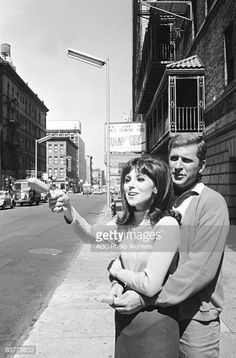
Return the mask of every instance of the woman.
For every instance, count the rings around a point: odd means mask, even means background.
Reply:
[[[121,193],[123,205],[123,216],[117,219],[118,230],[124,230],[127,234],[122,241],[125,248],[130,247],[130,240],[134,241],[134,235],[128,235],[130,231],[138,233],[142,232],[146,239],[142,246],[144,250],[126,250],[122,252],[118,260],[116,259],[109,269],[111,274],[116,279],[112,281],[112,288],[110,294],[114,294],[114,304],[115,296],[119,295],[122,290],[133,289],[147,296],[152,296],[159,292],[164,281],[175,268],[175,261],[179,243],[179,225],[175,218],[177,215],[171,210],[173,198],[173,189],[168,167],[163,161],[148,157],[146,158],[136,158],[128,162],[123,169],[121,179]],[[123,315],[115,311],[116,335],[115,358],[140,357],[177,358],[179,354],[179,346],[178,325],[173,317],[176,313],[174,308],[162,310],[162,314],[154,308],[129,315]],[[150,239],[148,244],[152,241],[152,249],[150,253],[149,245],[145,250],[145,244],[148,236]],[[129,245],[124,244],[129,241]]]
[[[117,217],[117,229],[123,236],[120,258],[114,261],[110,268],[112,279],[112,286],[109,296],[111,303],[115,301],[116,297],[128,289],[133,289],[147,296],[152,296],[160,291],[164,281],[174,268],[174,262],[179,243],[179,225],[171,208],[173,197],[173,191],[171,179],[167,165],[161,160],[148,157],[144,158],[139,157],[131,160],[124,166],[121,178],[121,193],[123,205],[123,212],[121,217]],[[161,313],[152,308],[128,316],[115,313],[116,329],[115,358],[136,357],[149,358],[153,357],[164,358],[178,358],[178,324],[171,316],[169,312]],[[76,228],[91,235],[92,231],[91,227],[70,205],[68,196],[50,199],[49,206],[55,211],[65,210],[64,215],[68,223],[77,222]]]

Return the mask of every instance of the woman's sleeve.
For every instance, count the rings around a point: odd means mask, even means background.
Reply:
[[[71,226],[73,230],[80,239],[85,243],[94,245],[104,243],[110,245],[117,241],[115,236],[116,230],[116,225],[114,220],[107,223],[102,221],[98,223],[92,225],[88,222],[72,207],[72,214],[73,220],[67,223],[72,225]],[[67,221],[65,217],[66,223]]]
[[[156,237],[151,254],[150,255],[145,269],[141,272],[136,272],[136,273],[126,269],[119,270],[117,273],[117,278],[124,283],[130,288],[146,296],[151,297],[161,290],[163,282],[165,278],[177,250],[178,250],[180,237],[180,230],[177,221],[171,217],[164,217],[159,221],[156,233]]]

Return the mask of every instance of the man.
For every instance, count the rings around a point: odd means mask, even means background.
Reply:
[[[179,256],[179,262],[177,270],[170,276],[159,294],[151,299],[140,295],[134,291],[127,291],[115,299],[115,308],[119,313],[130,314],[148,306],[164,307],[178,305],[179,309],[180,353],[180,358],[217,358],[219,354],[219,338],[220,328],[219,315],[222,309],[223,294],[221,270],[225,244],[229,228],[228,210],[224,198],[218,193],[201,183],[201,175],[205,167],[206,144],[202,136],[194,134],[178,134],[169,143],[169,164],[174,186],[176,197],[174,208],[182,214],[181,227],[181,242]]]

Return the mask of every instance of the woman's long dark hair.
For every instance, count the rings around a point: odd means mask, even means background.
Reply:
[[[121,176],[121,196],[123,207],[123,211],[121,217],[117,217],[117,224],[120,225],[131,224],[132,219],[134,215],[135,208],[129,205],[126,199],[124,191],[124,183],[126,175],[130,173],[132,169],[135,169],[138,173],[147,175],[153,182],[157,189],[157,194],[153,194],[153,199],[150,208],[148,212],[148,216],[150,220],[151,225],[153,226],[165,215],[170,215],[176,217],[176,213],[172,210],[173,198],[174,194],[172,181],[168,166],[163,160],[155,158],[150,156],[144,157],[137,157],[127,162],[123,168]]]

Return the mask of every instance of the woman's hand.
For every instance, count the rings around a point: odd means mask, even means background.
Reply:
[[[50,191],[49,202],[49,208],[54,212],[59,213],[63,213],[67,220],[73,222],[72,209],[70,202],[70,198],[68,194],[67,194],[62,190],[58,190],[60,189],[54,191]]]
[[[120,258],[116,258],[112,263],[109,269],[110,274],[115,277],[117,277],[118,272],[123,269],[122,264]]]
[[[116,298],[120,297],[124,291],[124,287],[118,282],[115,283],[114,282],[111,288],[110,293],[115,298]]]
[[[101,295],[95,299],[103,303],[106,303],[112,305],[114,304],[114,300],[117,298],[119,298],[122,294],[124,290],[123,286],[117,282],[112,286],[112,287],[108,294],[106,295]]]

